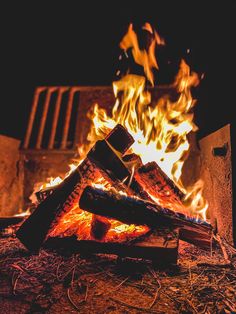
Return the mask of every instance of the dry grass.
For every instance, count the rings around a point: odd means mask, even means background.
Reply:
[[[0,238],[0,306],[2,313],[79,313],[201,313],[231,313],[236,311],[236,262],[235,251],[230,246],[224,245],[229,260],[227,263],[220,247],[216,248],[211,252],[202,251],[193,246],[182,243],[180,244],[179,265],[160,270],[154,268],[150,262],[127,260],[120,260],[113,256],[92,256],[84,258],[78,254],[72,254],[60,255],[56,252],[48,250],[41,250],[39,255],[32,255],[27,252],[17,239],[13,238]]]

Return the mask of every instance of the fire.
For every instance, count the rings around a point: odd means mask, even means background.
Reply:
[[[125,52],[130,48],[135,62],[143,67],[146,77],[132,74],[127,74],[118,81],[113,82],[113,88],[116,99],[111,116],[96,104],[89,114],[92,124],[88,138],[90,145],[81,148],[81,161],[97,140],[103,139],[116,124],[122,124],[133,137],[135,141],[130,152],[139,155],[144,165],[148,162],[155,161],[162,169],[186,195],[184,202],[184,206],[188,213],[206,219],[207,202],[202,197],[203,181],[198,181],[193,187],[185,188],[181,181],[182,168],[187,157],[189,148],[188,135],[191,131],[196,131],[197,127],[194,123],[192,109],[197,101],[191,97],[191,88],[198,85],[199,81],[198,75],[190,70],[190,68],[185,61],[181,59],[179,70],[173,84],[178,96],[174,102],[167,96],[161,98],[154,105],[151,101],[151,94],[147,86],[147,80],[154,86],[153,68],[159,69],[155,56],[155,50],[159,45],[163,45],[164,41],[147,22],[143,28],[150,36],[148,48],[142,50],[139,45],[137,36],[131,23],[127,33],[121,41],[120,46]],[[76,233],[80,239],[90,239],[90,231],[92,214],[83,211],[75,204],[74,208],[68,213],[63,216],[59,223],[51,233],[52,237],[63,234],[68,235]],[[106,236],[105,241],[128,238],[146,233],[149,228],[138,226],[129,226],[110,219],[111,227]],[[108,183],[103,179],[99,179],[99,182],[93,182],[101,187],[111,189]],[[58,177],[51,185],[59,183]],[[158,199],[152,196],[155,201],[160,203]]]
[[[137,36],[133,29],[133,25],[131,23],[130,25],[127,33],[123,38],[120,44],[121,49],[126,50],[130,48],[132,49],[132,52],[135,62],[140,65],[143,66],[145,74],[153,86],[154,84],[154,79],[153,75],[152,68],[154,68],[158,69],[158,65],[155,56],[155,48],[157,44],[160,45],[165,45],[164,40],[160,38],[156,31],[152,29],[151,25],[147,22],[143,27],[143,29],[149,32],[152,36],[152,38],[147,51],[146,50],[142,50],[140,49]]]
[[[195,101],[188,99],[189,89],[194,82],[190,76],[189,81],[184,84],[180,82],[181,86],[177,85],[179,89],[183,88],[177,101],[173,103],[168,99],[162,98],[154,107],[150,103],[151,97],[150,92],[145,91],[145,78],[141,76],[132,75],[128,75],[117,82],[113,83],[114,91],[116,98],[121,91],[123,98],[117,100],[112,113],[112,117],[108,117],[104,110],[99,110],[97,104],[91,117],[94,122],[94,127],[88,137],[91,142],[101,138],[113,127],[118,123],[124,125],[135,140],[132,149],[134,153],[140,156],[144,164],[151,161],[156,161],[165,173],[178,184],[181,185],[179,181],[185,156],[189,148],[187,135],[191,130],[195,130],[196,127],[193,122],[193,114],[189,113]],[[185,72],[190,70],[184,61],[181,64],[181,72],[183,67],[186,67]]]
[[[202,218],[206,218],[207,203],[202,196],[203,183],[200,179],[193,187],[184,188],[181,179],[182,170],[184,163],[187,158],[189,149],[189,143],[187,135],[192,131],[196,131],[197,127],[193,120],[194,116],[192,109],[196,103],[196,100],[192,98],[191,89],[199,84],[199,79],[197,74],[190,71],[190,68],[184,60],[181,60],[179,69],[172,87],[178,92],[178,97],[175,101],[171,101],[167,96],[160,98],[156,104],[151,104],[151,94],[146,87],[146,78],[142,76],[128,74],[119,80],[113,83],[113,89],[116,99],[111,118],[107,115],[106,111],[95,104],[94,109],[89,116],[93,123],[88,139],[92,143],[102,138],[118,123],[123,124],[136,141],[132,146],[132,152],[140,156],[141,159],[144,164],[155,160],[162,169],[186,195],[185,202],[187,212],[198,215]],[[120,47],[125,50],[131,48],[135,61],[144,67],[144,71],[149,81],[153,84],[153,79],[152,68],[158,68],[153,48],[150,48],[164,43],[156,31],[152,30],[150,24],[146,23],[144,28],[154,35],[151,43],[147,51],[140,50],[137,38],[131,23],[127,33],[121,41]]]

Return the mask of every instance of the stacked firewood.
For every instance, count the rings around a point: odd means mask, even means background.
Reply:
[[[91,228],[91,234],[100,250],[109,244],[102,242],[110,226],[109,218],[115,219],[127,224],[145,225],[149,227],[151,233],[157,230],[165,230],[164,235],[168,229],[169,235],[173,231],[178,232],[178,238],[204,248],[210,246],[212,234],[212,227],[204,221],[199,221],[187,216],[182,201],[185,195],[154,161],[143,165],[139,157],[134,154],[126,154],[134,141],[132,137],[123,126],[117,125],[104,140],[97,141],[84,160],[63,182],[49,190],[38,192],[37,196],[40,201],[33,213],[26,219],[17,232],[17,236],[30,251],[38,251],[45,241],[48,240],[48,236],[63,215],[69,212],[74,205],[79,203],[79,208],[93,213]],[[102,176],[113,187],[112,191],[100,190],[92,187],[92,183]]]

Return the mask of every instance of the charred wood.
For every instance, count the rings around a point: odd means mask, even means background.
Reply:
[[[8,226],[18,224],[22,222],[23,222],[23,220],[27,217],[21,216],[15,216],[11,217],[0,217],[0,230],[1,230],[8,227]]]
[[[137,181],[135,178],[132,178],[132,174],[121,157],[116,152],[110,144],[106,141],[97,141],[93,148],[90,151],[87,156],[97,167],[101,172],[104,178],[114,186],[118,188],[119,190],[124,191],[130,195],[135,195],[140,197],[152,201],[149,195]]]
[[[98,172],[96,168],[89,160],[85,160],[81,165],[59,184],[49,196],[37,206],[35,210],[21,226],[16,234],[19,239],[29,250],[36,251],[39,249],[50,231],[57,222],[60,216],[61,216],[70,209],[73,204],[78,200],[83,187],[97,178]]]
[[[172,207],[176,204],[177,206],[182,205],[181,201],[185,195],[167,175],[161,169],[156,162],[150,162],[138,168],[135,172],[134,176],[136,180],[140,183],[149,194],[158,199],[160,203],[166,204],[166,207],[169,203]]]
[[[75,236],[62,238],[50,238],[45,242],[44,247],[52,249],[61,250],[63,252],[67,251],[79,253],[86,255],[91,254],[112,254],[121,257],[141,258],[153,261],[155,265],[164,266],[172,264],[176,264],[178,255],[178,230],[171,231],[167,230],[159,230],[154,232],[152,231],[145,236],[132,241],[123,243],[115,242],[102,242],[91,240],[77,240]]]
[[[209,248],[212,236],[212,226],[204,221],[197,220],[193,218],[160,206],[154,203],[148,202],[144,200],[113,193],[106,191],[97,189],[90,187],[86,187],[81,196],[79,203],[80,208],[81,208],[95,214],[116,219],[124,223],[129,224],[146,225],[152,228],[180,228],[180,239],[192,243],[201,247]]]

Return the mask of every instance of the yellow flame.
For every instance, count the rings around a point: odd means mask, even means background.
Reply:
[[[205,214],[207,207],[207,203],[202,196],[203,181],[198,181],[194,187],[185,189],[181,181],[182,168],[188,155],[189,144],[187,135],[192,131],[196,131],[197,127],[194,123],[192,109],[196,103],[191,94],[191,88],[199,84],[199,79],[197,74],[190,71],[190,68],[184,60],[181,60],[178,72],[172,87],[176,89],[178,97],[174,102],[167,96],[160,98],[156,104],[151,104],[151,93],[147,90],[145,77],[141,76],[128,74],[119,80],[113,83],[113,89],[116,100],[111,117],[102,109],[96,104],[93,111],[88,115],[93,122],[93,125],[87,139],[93,144],[96,140],[103,138],[117,123],[123,124],[135,140],[131,151],[140,156],[144,165],[148,162],[155,161],[162,169],[175,183],[181,190],[187,194],[184,204],[190,213],[197,213],[201,218],[205,218]],[[125,50],[132,48],[133,55],[136,62],[144,67],[145,73],[149,81],[153,84],[153,79],[152,68],[158,68],[155,59],[154,49],[148,52],[140,50],[137,37],[131,23],[127,33],[121,41],[120,47]],[[163,44],[158,34],[152,30],[150,24],[145,24],[144,29],[155,34],[155,43]]]
[[[145,90],[145,77],[134,75],[127,75],[119,81],[113,83],[115,97],[122,91],[122,97],[116,101],[111,117],[109,117],[104,109],[99,109],[98,105],[95,105],[94,110],[91,116],[94,125],[91,129],[88,139],[93,142],[104,137],[105,134],[118,123],[124,125],[135,140],[132,149],[134,153],[140,156],[144,164],[151,161],[156,161],[165,173],[178,184],[181,174],[182,168],[189,146],[187,135],[190,131],[197,129],[193,121],[193,115],[189,110],[194,106],[195,102],[191,97],[190,89],[196,82],[197,76],[189,73],[188,77],[184,76],[185,84],[179,77],[181,72],[185,74],[189,72],[189,68],[183,60],[175,82],[176,87],[180,93],[178,98],[175,102],[171,102],[169,98],[161,98],[155,106],[150,104],[151,98],[150,92]]]
[[[152,69],[154,68],[158,69],[158,65],[155,56],[155,49],[157,44],[160,45],[164,45],[164,42],[160,37],[155,30],[153,30],[150,24],[146,23],[143,28],[144,29],[149,32],[152,36],[151,41],[147,50],[142,50],[140,49],[137,36],[133,29],[133,25],[131,23],[129,26],[127,34],[124,36],[120,44],[120,47],[124,50],[132,49],[132,52],[135,62],[140,65],[143,66],[145,74],[153,86],[154,84],[154,79]]]

